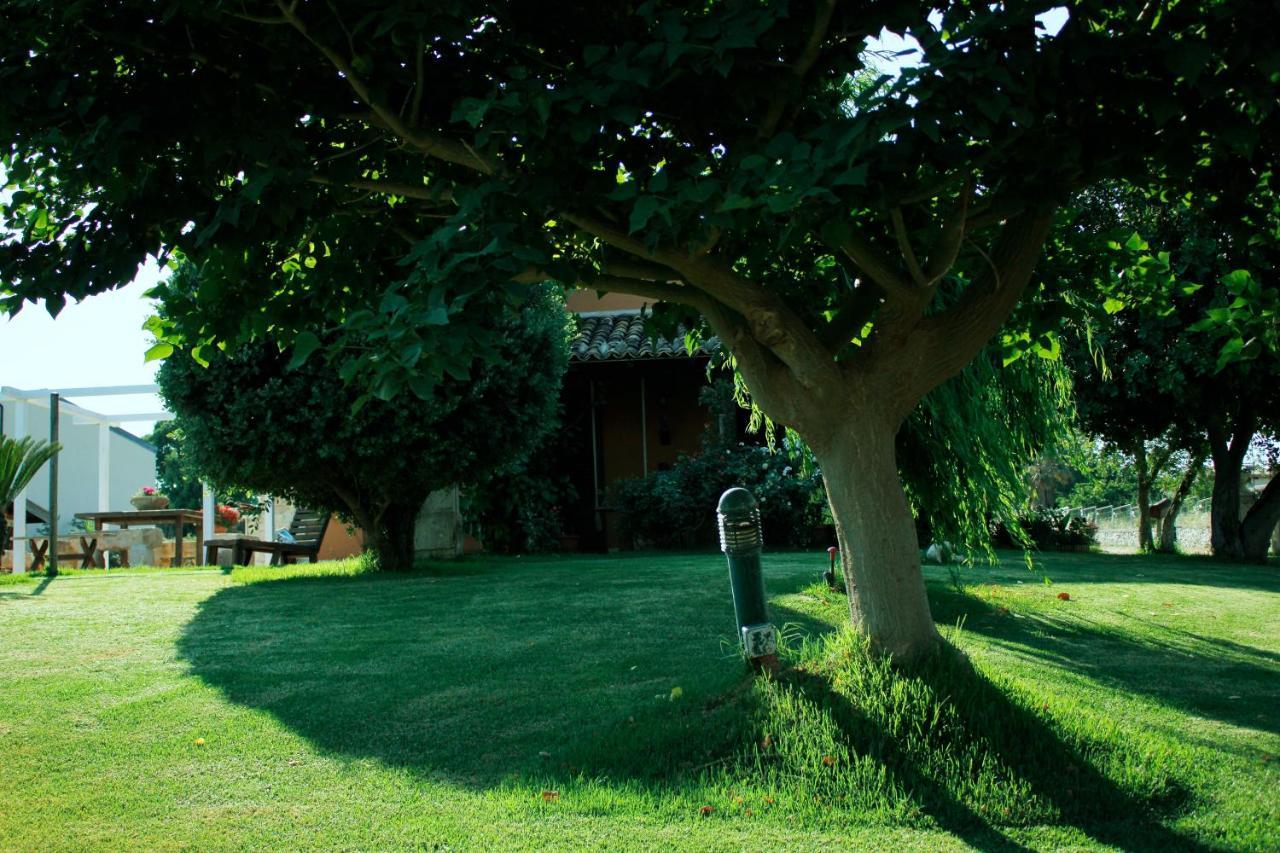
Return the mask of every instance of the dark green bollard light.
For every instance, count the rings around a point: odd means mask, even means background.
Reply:
[[[759,509],[753,495],[746,489],[735,487],[726,491],[719,500],[718,515],[722,548],[727,558],[736,618],[744,655],[754,669],[777,669],[777,631],[769,622],[765,600],[761,560],[762,539]]]

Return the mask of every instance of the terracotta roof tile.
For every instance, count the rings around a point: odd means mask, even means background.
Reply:
[[[684,340],[685,328],[679,325],[675,338],[651,337],[647,331],[644,317],[633,311],[577,316],[578,334],[571,343],[570,361],[595,361],[664,358],[687,358],[691,356],[686,350]],[[719,348],[718,339],[712,338],[696,349],[692,356],[708,356]]]

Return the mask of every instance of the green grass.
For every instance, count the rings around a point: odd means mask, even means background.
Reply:
[[[405,577],[366,573],[358,561],[281,569],[147,570],[0,581],[0,849],[488,846],[753,849],[778,847],[1274,849],[1280,836],[1280,572],[1186,558],[1048,555],[1033,574],[1013,555],[998,567],[965,570],[957,586],[946,569],[928,569],[934,613],[965,658],[947,655],[911,672],[892,672],[838,627],[848,620],[845,600],[815,584],[826,555],[774,554],[765,558],[773,621],[787,626],[786,669],[775,682],[746,679],[732,646],[732,613],[723,559],[716,555],[481,560],[432,565]]]

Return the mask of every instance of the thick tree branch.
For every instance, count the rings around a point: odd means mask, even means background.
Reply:
[[[927,287],[932,287],[938,283],[954,265],[965,237],[968,208],[972,187],[967,178],[955,209],[944,221],[934,245],[930,252],[924,273]]]
[[[338,70],[361,101],[367,104],[384,126],[403,141],[428,156],[488,175],[500,172],[498,164],[481,156],[464,142],[440,138],[424,133],[408,126],[395,111],[373,97],[370,87],[342,55],[310,34],[306,25],[296,13],[296,3],[287,4],[281,0],[276,1],[284,19],[322,54]]]
[[[576,212],[565,212],[560,216],[584,232],[644,261],[668,267],[692,287],[700,290],[742,317],[755,342],[770,350],[789,368],[795,380],[819,397],[830,394],[839,375],[830,354],[812,331],[776,296],[758,284],[741,276],[715,258],[668,248],[653,248],[614,225]]]
[[[794,95],[820,55],[822,45],[826,38],[836,4],[835,0],[819,0],[814,15],[814,22],[805,45],[791,66],[791,72],[785,88],[771,99],[759,133],[761,139],[774,135],[791,105]]]
[[[925,294],[910,281],[899,275],[894,263],[873,244],[857,234],[851,232],[840,236],[834,247],[845,254],[863,273],[885,291],[887,298],[897,301],[905,305],[924,305]]]
[[[883,292],[872,281],[863,281],[840,304],[827,326],[819,333],[819,337],[833,357],[837,356],[850,342],[855,334],[869,321],[883,298]]]
[[[378,193],[422,200],[444,205],[452,201],[452,190],[433,190],[429,187],[386,181],[356,180],[335,180],[324,175],[317,174],[308,177],[309,182],[332,186],[338,186]]]
[[[1052,220],[1052,211],[1024,213],[1005,223],[995,250],[989,255],[991,268],[973,281],[956,305],[943,313],[924,318],[918,328],[918,338],[909,343],[910,352],[904,354],[915,400],[962,370],[996,333],[1006,320],[1021,297],[1038,260]]]
[[[929,287],[929,283],[912,247],[900,207],[893,207],[890,213],[892,224],[899,248],[909,271],[917,286],[921,288]]]

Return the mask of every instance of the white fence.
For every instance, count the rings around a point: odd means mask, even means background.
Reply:
[[[1136,552],[1138,547],[1138,535],[1137,528],[1138,508],[1136,504],[1080,507],[1066,510],[1072,515],[1084,518],[1098,525],[1098,544],[1104,551],[1126,553]],[[1177,519],[1177,545],[1184,553],[1210,553],[1210,498],[1184,503]],[[1153,536],[1159,537],[1159,525],[1153,522]]]

